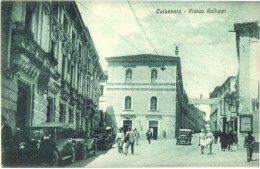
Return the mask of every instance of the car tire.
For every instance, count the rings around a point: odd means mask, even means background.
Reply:
[[[75,161],[76,153],[75,152],[75,148],[73,147],[72,146],[71,153],[70,163],[74,163]]]
[[[84,146],[83,148],[82,155],[82,159],[86,159],[87,158],[88,150],[87,146]]]

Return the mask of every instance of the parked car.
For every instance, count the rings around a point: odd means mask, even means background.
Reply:
[[[179,129],[178,134],[176,140],[176,145],[182,144],[186,144],[191,145],[192,135],[192,130],[190,129]]]
[[[110,127],[96,127],[98,128],[94,128],[91,133],[91,136],[96,138],[97,140],[97,148],[98,150],[102,150],[111,148],[114,143],[114,137],[112,132],[112,128]]]
[[[93,137],[88,138],[84,139],[86,138],[79,138],[75,137],[74,136],[73,141],[75,145],[76,156],[76,160],[86,159],[88,155],[89,156],[92,155],[96,155],[97,148],[96,139],[97,138],[91,138]]]
[[[28,128],[30,133],[32,137],[31,140],[37,140],[41,141],[43,137],[43,129],[48,129],[48,130],[50,134],[50,139],[52,139],[56,145],[56,148],[58,157],[54,158],[55,154],[53,154],[53,163],[55,164],[59,164],[65,161],[70,161],[68,162],[73,163],[75,161],[76,155],[76,151],[75,151],[77,144],[77,140],[73,140],[74,131],[73,128],[74,128],[73,124],[68,123],[56,122],[48,122],[36,126],[30,127]],[[42,147],[39,147],[39,151],[40,149]],[[29,147],[27,146],[25,145],[25,147]]]

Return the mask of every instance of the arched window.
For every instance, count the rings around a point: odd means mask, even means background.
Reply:
[[[157,110],[157,99],[154,95],[152,98],[151,96],[150,105],[150,109],[153,110]]]
[[[156,83],[157,81],[157,77],[158,73],[156,69],[153,69],[151,72],[151,83]]]
[[[131,108],[131,97],[129,96],[128,95],[125,99],[125,108],[126,110],[130,110]]]
[[[126,83],[131,83],[132,81],[132,70],[131,69],[127,69],[126,72]]]

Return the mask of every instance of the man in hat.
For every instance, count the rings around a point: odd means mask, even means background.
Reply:
[[[252,132],[250,132],[252,131],[248,132],[248,134],[245,138],[244,147],[247,148],[247,160],[248,162],[252,160],[253,151],[255,142],[255,138],[256,137],[252,136]]]
[[[134,131],[131,130],[131,125],[130,127],[129,125],[128,130],[126,133],[125,138],[124,140],[126,144],[125,151],[125,155],[129,154],[128,153],[128,149],[130,145],[131,147],[131,154],[134,154],[134,147],[135,139],[135,135]]]

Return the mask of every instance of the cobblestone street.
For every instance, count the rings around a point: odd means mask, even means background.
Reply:
[[[135,151],[134,155],[130,155],[118,154],[114,144],[113,148],[107,151],[99,151],[97,156],[91,157],[85,160],[79,161],[68,166],[69,167],[86,167],[90,168],[95,167],[192,167],[197,167],[201,166],[206,167],[255,167],[259,166],[259,154],[253,154],[253,161],[249,162],[246,161],[246,152],[245,148],[240,148],[240,150],[235,152],[225,151],[221,151],[219,143],[213,145],[213,154],[210,155],[208,154],[209,150],[207,147],[205,150],[205,154],[200,154],[200,147],[198,146],[198,142],[197,135],[195,135],[191,146],[187,145],[176,145],[174,139],[153,140],[149,146],[146,140],[140,140],[140,145],[135,146]]]

